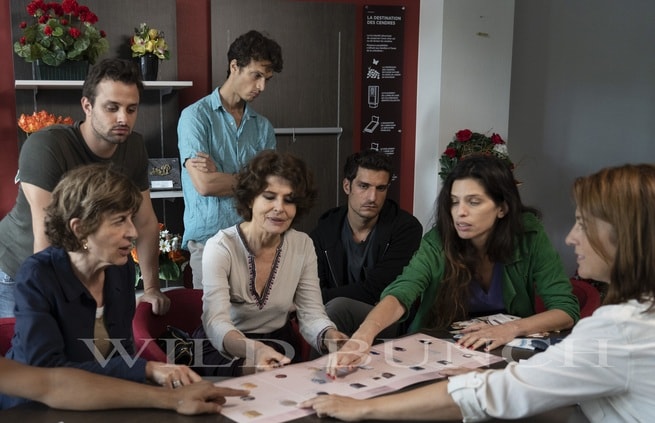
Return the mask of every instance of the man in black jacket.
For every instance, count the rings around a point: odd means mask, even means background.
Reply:
[[[349,156],[344,167],[343,189],[347,196],[347,205],[329,210],[321,216],[317,226],[310,235],[313,239],[318,260],[318,269],[323,298],[328,315],[341,331],[350,336],[358,327],[372,307],[378,302],[381,293],[401,272],[419,246],[423,228],[414,216],[399,208],[398,204],[386,198],[393,172],[391,160],[386,154],[373,150],[365,150]],[[393,326],[379,335],[383,338],[397,336],[397,328]]]

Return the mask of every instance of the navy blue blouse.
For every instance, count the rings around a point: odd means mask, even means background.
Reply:
[[[107,358],[95,356],[93,344],[95,319],[97,304],[87,289],[75,275],[66,250],[51,246],[25,260],[16,276],[15,307],[16,326],[11,348],[6,357],[26,364],[44,367],[74,367],[97,373],[140,382],[145,381],[146,360],[134,357],[134,343],[132,331],[132,321],[136,306],[134,285],[135,277],[134,263],[130,259],[124,266],[110,266],[105,270],[104,299],[104,320],[107,331],[114,345],[114,350]],[[0,408],[7,408],[22,402],[17,398],[2,396],[0,400]]]

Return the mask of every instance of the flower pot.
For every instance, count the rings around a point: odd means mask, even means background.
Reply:
[[[58,66],[50,66],[38,59],[33,62],[33,75],[35,80],[84,80],[87,74],[89,66],[89,61],[67,61]]]
[[[157,79],[159,60],[160,60],[156,55],[148,53],[142,56],[135,58],[141,73],[143,80],[148,81],[153,81]]]

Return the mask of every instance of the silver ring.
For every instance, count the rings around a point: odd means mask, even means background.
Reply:
[[[179,387],[183,385],[181,384],[180,380],[173,380],[172,385],[172,386],[174,389]]]

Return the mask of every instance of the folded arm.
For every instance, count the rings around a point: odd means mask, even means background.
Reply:
[[[233,174],[219,172],[215,164],[207,153],[197,152],[195,157],[192,157],[185,160],[184,165],[197,192],[203,196],[228,196],[232,195],[234,186],[236,181],[236,176]]]

